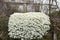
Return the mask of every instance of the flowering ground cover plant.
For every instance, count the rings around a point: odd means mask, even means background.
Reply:
[[[12,38],[20,38],[29,39],[33,39],[38,38],[38,39],[42,38],[43,34],[44,36],[50,28],[49,26],[50,24],[49,16],[43,13],[37,12],[30,12],[26,13],[15,13],[10,16],[8,26],[8,31],[9,31],[8,35]]]

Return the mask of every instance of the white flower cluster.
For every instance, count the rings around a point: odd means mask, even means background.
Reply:
[[[47,31],[48,30],[50,29],[49,25],[50,25],[49,15],[48,17],[46,14],[38,12],[29,12],[27,13],[15,13],[10,16],[8,26],[8,31],[9,31],[8,35],[13,38],[24,38],[28,39],[26,38],[33,39],[38,38],[42,38],[42,37]]]

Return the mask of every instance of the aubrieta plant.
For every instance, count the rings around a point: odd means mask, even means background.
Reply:
[[[44,36],[50,28],[49,24],[50,26],[50,23],[49,16],[44,13],[36,12],[29,12],[27,13],[15,13],[10,16],[8,25],[8,29],[9,33],[8,34],[11,38],[15,38],[28,39],[33,39],[38,38],[39,39],[40,38],[41,40],[42,36]]]

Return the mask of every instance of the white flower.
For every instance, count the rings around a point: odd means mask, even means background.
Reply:
[[[51,28],[49,27],[50,23],[49,16],[43,13],[37,12],[29,12],[27,13],[15,13],[10,16],[8,26],[8,31],[9,31],[8,35],[13,38],[27,38],[28,40],[28,38],[32,39],[37,38],[42,38],[43,34],[44,36],[46,32],[47,34],[47,31]]]

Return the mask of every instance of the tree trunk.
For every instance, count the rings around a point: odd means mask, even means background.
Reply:
[[[57,40],[57,35],[54,31],[54,38],[53,36],[54,40]]]

